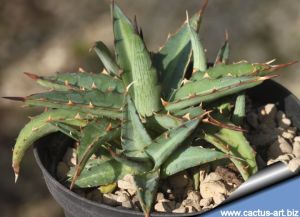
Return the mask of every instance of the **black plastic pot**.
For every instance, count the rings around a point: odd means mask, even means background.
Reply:
[[[66,217],[120,217],[143,216],[143,214],[139,212],[130,210],[114,208],[107,205],[96,203],[88,200],[72,192],[56,180],[51,174],[54,168],[56,168],[57,163],[62,157],[65,150],[63,149],[57,149],[55,145],[65,145],[66,148],[69,142],[60,140],[53,141],[53,137],[47,137],[36,144],[34,151],[36,160],[42,172],[49,190],[55,199],[64,210]],[[273,81],[266,81],[261,85],[248,91],[248,93],[253,100],[259,104],[274,103],[292,119],[294,126],[300,129],[300,102],[292,93],[280,85]],[[295,173],[290,172],[284,164],[279,163],[274,165],[264,168],[246,182],[241,185],[225,202],[226,203],[257,191],[296,175]],[[187,214],[168,214],[152,213],[152,217],[181,216],[195,216],[204,212],[197,212],[199,213]]]

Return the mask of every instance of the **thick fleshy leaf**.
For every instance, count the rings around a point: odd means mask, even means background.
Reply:
[[[75,186],[82,188],[98,187],[98,186],[111,184],[112,183],[122,178],[127,174],[133,174],[133,170],[129,167],[113,159],[109,160],[105,160],[98,159],[94,160],[90,160],[82,171],[80,176],[76,179]],[[69,173],[69,177],[74,177],[75,169],[74,167]]]
[[[64,73],[58,73],[54,76],[48,76],[46,77],[42,76],[38,76],[34,74],[30,73],[24,73],[34,80],[39,84],[44,87],[59,91],[80,90],[97,90],[101,91],[105,93],[110,92],[125,93],[125,88],[123,82],[119,79],[108,75],[103,73],[99,74],[90,73],[84,72],[68,72]]]
[[[217,148],[223,152],[232,156],[231,160],[236,166],[243,177],[245,181],[252,175],[257,172],[257,166],[255,157],[257,155],[245,137],[242,132],[232,130],[223,128],[218,128],[213,126],[209,126],[204,129],[205,134],[204,135],[204,139],[212,144]]]
[[[234,110],[232,119],[233,123],[237,125],[241,125],[243,122],[244,117],[245,119],[246,107],[246,98],[245,93],[241,93],[241,94],[237,96]]]
[[[122,115],[120,109],[123,105],[124,99],[124,95],[112,92],[110,93],[104,93],[98,90],[80,91],[71,90],[67,92],[65,91],[54,91],[36,94],[29,96],[25,98],[25,104],[33,106],[40,106],[52,108],[56,108],[65,109],[82,112],[93,114],[101,117],[103,116],[113,118],[121,118]]]
[[[196,106],[198,107],[189,107],[185,109],[179,110],[181,111],[176,111],[174,114],[174,115],[182,117],[186,119],[192,119],[197,117],[201,117],[199,116],[204,115],[205,111],[201,106]]]
[[[94,49],[96,53],[99,57],[104,66],[110,75],[119,77],[121,75],[121,71],[115,61],[109,50],[106,46],[102,41],[97,41],[99,42],[96,42],[93,49]]]
[[[202,102],[210,102],[223,97],[233,94],[238,93],[246,89],[251,88],[260,84],[265,80],[272,78],[272,76],[266,76],[264,77],[241,77],[237,78],[233,77],[226,77],[218,79],[203,79],[198,81],[190,82],[185,85],[179,89],[176,93],[174,102],[171,102],[166,105],[165,108],[170,111],[179,110],[191,106],[196,105]]]
[[[175,128],[183,124],[186,120],[182,119],[184,118],[180,118],[170,115],[172,114],[162,114],[158,113],[154,115],[153,122],[155,121],[156,124],[165,129],[170,129]]]
[[[207,63],[204,49],[199,37],[198,33],[194,30],[190,24],[191,23],[188,23],[188,27],[190,34],[190,38],[192,46],[193,58],[193,71],[198,71],[205,72],[207,68]]]
[[[134,179],[137,189],[137,191],[140,203],[142,208],[145,215],[145,217],[149,217],[150,216],[150,212],[157,192],[159,180],[159,170],[156,171],[144,174],[134,175]]]
[[[167,131],[153,141],[153,143],[148,146],[145,150],[147,154],[149,154],[153,160],[155,165],[154,166],[154,170],[160,167],[165,161],[182,143],[193,131],[197,126],[199,122],[199,119],[195,119],[197,120],[192,120],[185,123],[177,127]]]
[[[225,41],[223,45],[219,50],[215,61],[214,66],[218,65],[219,64],[227,64],[228,62],[230,49],[228,39],[228,33],[226,32],[225,36]]]
[[[25,153],[32,144],[39,139],[51,133],[59,131],[59,129],[51,123],[55,122],[59,122],[66,123],[70,122],[75,119],[78,114],[79,113],[71,111],[63,110],[50,110],[39,115],[31,119],[31,120],[21,131],[18,136],[16,143],[14,147],[13,152],[12,166],[14,170],[16,178],[17,179],[19,173],[20,167],[20,163],[22,160]],[[73,124],[77,123],[78,124],[82,124],[81,120],[80,122],[72,121]],[[78,126],[84,126],[83,124]]]
[[[115,153],[111,151],[111,155],[114,159],[123,164],[126,165],[134,170],[138,173],[142,173],[149,172],[153,167],[153,163],[149,156],[143,151],[142,152],[140,151],[132,152],[126,155],[123,153]],[[127,156],[127,155],[131,155],[132,156]]]
[[[192,53],[189,31],[188,25],[186,21],[181,28],[175,34],[170,36],[164,46],[160,49],[158,53],[155,53],[153,57],[153,62],[155,66],[158,70],[160,74],[160,80],[162,84],[162,95],[164,99],[169,100],[171,97],[173,92],[180,87],[185,74],[189,64]],[[190,26],[196,31],[198,31],[201,18],[201,12],[194,15],[190,20]]]
[[[103,119],[97,120],[90,123],[83,129],[82,136],[77,152],[78,163],[75,168],[75,172],[72,180],[71,189],[75,183],[76,179],[80,176],[81,172],[90,158],[97,150],[100,146],[120,135],[120,123],[117,121]]]
[[[151,138],[144,127],[130,98],[131,97],[127,97],[127,105],[123,110],[123,120],[121,136],[121,142],[123,150],[125,155],[133,157],[142,157],[144,158],[148,156],[144,153],[144,148],[148,145],[152,143],[152,139]]]
[[[249,63],[245,61],[241,61],[233,64],[227,65],[223,64],[219,64],[212,68],[209,68],[205,73],[199,72],[194,73],[191,79],[192,80],[201,80],[205,78],[217,79],[218,78],[225,77],[229,76],[230,77],[253,76],[265,76],[271,73],[276,70],[286,67],[295,63],[297,62],[292,62],[284,64],[276,65],[271,65],[267,63]]]
[[[66,135],[76,141],[79,141],[80,137],[80,131],[74,127],[69,125],[70,124],[67,124],[59,122],[52,122],[52,125],[57,127],[60,132]]]
[[[229,156],[221,152],[213,150],[214,149],[207,149],[200,147],[184,147],[175,151],[166,161],[162,166],[161,169],[161,173],[162,177],[165,177],[170,176],[184,170],[203,164],[221,159],[228,157]]]
[[[113,4],[112,11],[114,22],[114,30],[116,54],[118,64],[123,70],[122,77],[126,85],[133,85],[129,90],[137,110],[141,116],[150,116],[161,108],[160,95],[160,86],[158,82],[158,76],[156,70],[152,65],[150,54],[146,48],[144,43],[139,34],[136,32],[131,23],[117,5]]]

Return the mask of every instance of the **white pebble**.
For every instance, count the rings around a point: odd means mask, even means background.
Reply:
[[[296,157],[300,157],[300,142],[299,141],[295,141],[293,144],[293,153]]]
[[[292,147],[284,138],[280,137],[279,137],[277,141],[276,141],[270,146],[268,151],[268,155],[270,159],[274,159],[281,155],[285,154],[289,154],[292,153]]]
[[[213,201],[213,198],[204,198],[200,200],[200,206],[205,207],[209,206]]]
[[[300,158],[295,158],[291,160],[288,165],[289,169],[293,172],[298,172],[300,168]]]
[[[278,124],[280,125],[278,126],[284,129],[287,129],[291,124],[291,120],[287,118],[284,118],[280,120]]]
[[[202,197],[205,198],[210,198],[219,193],[222,194],[226,194],[227,192],[225,185],[220,181],[215,181],[213,182],[205,182],[200,184],[200,192]]]
[[[174,213],[186,213],[187,209],[185,208],[187,207],[181,206],[178,208],[171,211]]]
[[[222,194],[218,193],[214,195],[213,198],[214,201],[216,205],[220,204],[221,203],[225,200],[225,196]]]

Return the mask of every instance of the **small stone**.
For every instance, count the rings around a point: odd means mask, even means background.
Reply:
[[[174,213],[186,213],[187,209],[185,208],[187,207],[181,206],[178,208],[171,211]]]
[[[220,181],[215,181],[213,182],[205,182],[200,184],[200,192],[202,197],[205,198],[210,198],[214,196],[214,195],[218,193],[223,194],[227,194],[227,191],[225,185]]]
[[[281,155],[276,158],[277,159],[272,159],[268,160],[267,165],[270,165],[274,163],[279,162],[287,163],[294,157],[290,154],[283,154],[285,155]]]
[[[296,142],[300,142],[300,136],[296,136],[295,138],[294,136],[294,141]]]
[[[172,191],[169,187],[166,191],[168,194],[172,193]]]
[[[199,191],[190,191],[188,194],[187,198],[182,202],[182,205],[187,206],[192,206],[198,211],[202,210],[201,209],[200,204],[201,196]]]
[[[116,197],[116,201],[120,203],[127,202],[125,201],[129,201],[129,197],[127,193],[124,191],[116,191],[115,193]]]
[[[198,211],[192,206],[186,206],[187,211],[188,213],[192,213]]]
[[[269,118],[274,119],[275,119],[277,113],[277,109],[275,104],[268,104],[264,106],[265,114],[266,116],[267,114]]]
[[[155,211],[160,212],[170,212],[175,209],[175,201],[167,201],[165,202],[160,202],[156,203],[154,207]]]
[[[275,118],[277,113],[277,109],[275,105],[276,104],[268,104],[263,107],[260,108],[258,113],[258,117],[260,121],[264,126],[264,128],[274,128],[276,127]],[[262,126],[261,125],[259,127],[261,128]]]
[[[225,196],[222,194],[218,193],[213,196],[213,200],[215,203],[217,205],[221,203],[225,200]]]
[[[213,208],[214,208],[215,205],[213,204],[210,205],[202,208],[203,211],[207,211]]]
[[[71,167],[71,166],[75,166],[77,163],[77,159],[76,150],[72,148],[68,148],[63,158],[63,160],[67,165]]]
[[[209,172],[209,176],[208,174],[204,180],[204,182],[218,181],[223,179],[222,178],[218,173],[212,172],[210,174]]]
[[[159,202],[165,199],[164,194],[160,192],[158,192],[156,197],[156,201]]]
[[[278,123],[279,127],[284,128],[282,129],[287,129],[291,124],[291,120],[287,118],[285,118],[281,119]]]
[[[293,144],[293,152],[292,152],[298,159],[300,156],[300,141],[295,141]]]
[[[186,171],[184,171],[179,173],[178,173],[174,175],[169,178],[169,183],[172,189],[180,188],[184,188],[188,185],[189,181],[188,179],[188,175]]]
[[[117,184],[120,189],[127,190],[130,195],[133,196],[136,192],[137,191],[136,187],[134,183],[133,176],[131,175],[125,175],[123,179],[122,180],[118,180]]]
[[[282,111],[278,111],[276,115],[276,119],[277,123],[281,122],[281,120],[287,118],[285,113]]]
[[[236,186],[238,186],[242,184],[242,181],[238,178],[237,174],[227,168],[219,166],[218,166],[215,171],[215,172],[219,174],[225,182],[225,183],[229,184],[231,183],[235,185]]]
[[[292,147],[284,138],[280,137],[278,137],[278,140],[273,143],[269,148],[268,153],[269,158],[271,159],[275,159],[279,156],[288,153],[286,154],[292,153]]]
[[[289,169],[293,172],[299,172],[300,168],[300,158],[295,158],[291,160],[288,165]]]
[[[56,173],[57,177],[59,180],[63,180],[67,178],[67,174],[69,171],[69,166],[64,162],[59,162],[57,166],[57,170]]]
[[[291,132],[285,131],[283,131],[281,135],[282,137],[286,139],[291,140],[294,138],[295,134]]]
[[[103,196],[102,196],[101,192],[97,189],[94,190],[88,193],[86,197],[87,197],[87,199],[97,202],[101,203],[102,201]]]
[[[192,191],[188,193],[187,199],[190,199],[196,203],[199,203],[201,199],[201,196],[199,191]]]
[[[123,207],[127,208],[132,209],[132,205],[130,201],[128,200],[123,202],[122,203],[122,207]]]
[[[102,202],[107,205],[113,206],[117,206],[122,205],[116,200],[117,198],[117,196],[111,193],[107,194],[103,194],[103,198]]]
[[[292,133],[294,137],[295,137],[297,130],[297,128],[295,127],[288,127],[287,130],[287,132],[291,133],[291,135]]]
[[[205,207],[209,206],[213,201],[213,198],[204,198],[200,200],[200,206]]]

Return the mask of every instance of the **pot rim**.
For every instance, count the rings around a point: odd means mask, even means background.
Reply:
[[[164,213],[152,212],[151,216],[155,217],[178,216],[194,216],[202,214],[213,210],[229,203],[233,202],[238,199],[266,188],[270,186],[293,177],[299,174],[291,172],[285,164],[281,162],[278,162],[262,169],[252,176],[238,188],[223,202],[212,209],[206,210],[202,210],[198,212],[188,213]],[[76,199],[84,203],[104,209],[110,210],[110,211],[128,214],[135,216],[144,216],[142,212],[137,211],[128,209],[120,209],[101,203],[94,202],[71,191],[52,176],[45,167],[42,162],[39,155],[38,147],[34,145],[34,150],[33,150],[36,161],[43,174],[54,186]],[[298,98],[291,92],[286,88],[280,84],[273,80],[269,80],[264,83],[271,83],[281,91],[288,94],[293,100],[297,101],[300,107],[300,102]],[[275,174],[274,171],[280,171],[280,174],[276,174],[278,178],[265,181],[267,176],[269,178],[271,173]],[[259,179],[258,183],[259,187],[254,189],[253,187],[253,183],[256,183],[256,179]],[[249,182],[250,189],[247,189],[248,184]]]

